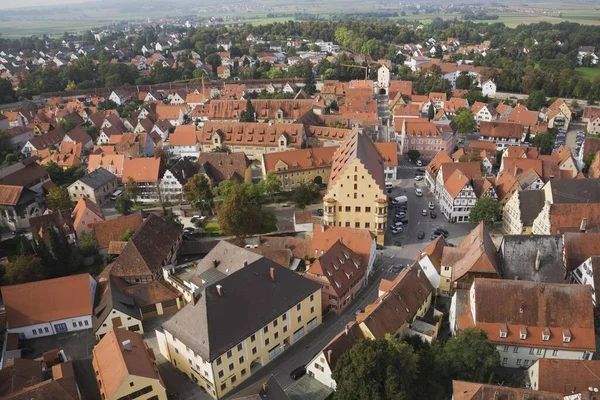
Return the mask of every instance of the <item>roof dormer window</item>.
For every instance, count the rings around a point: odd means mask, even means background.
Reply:
[[[548,327],[545,327],[542,332],[542,340],[545,341],[549,341],[550,339],[550,331]]]
[[[565,343],[569,343],[571,340],[571,334],[570,329],[567,328],[563,330],[563,342]]]
[[[521,340],[525,340],[527,337],[527,328],[524,326],[523,325],[520,329],[520,338]]]
[[[506,338],[507,336],[507,325],[505,324],[501,324],[500,327],[500,338]]]

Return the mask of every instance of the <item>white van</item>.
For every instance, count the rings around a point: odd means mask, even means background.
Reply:
[[[394,201],[398,204],[406,203],[408,200],[407,196],[399,196],[395,198]]]
[[[119,197],[123,194],[123,190],[122,190],[119,189],[114,192],[113,192],[111,196],[111,200],[116,201],[118,197]]]
[[[390,182],[385,182],[385,188],[388,190],[393,189],[393,184]]]

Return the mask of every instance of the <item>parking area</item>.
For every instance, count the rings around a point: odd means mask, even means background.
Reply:
[[[568,132],[566,132],[564,142],[571,151],[573,157],[577,157],[580,149],[585,138],[585,134],[584,129],[585,125],[583,124],[572,123],[569,126]]]
[[[96,343],[95,336],[91,330],[57,335],[25,340],[23,345],[34,350],[25,357],[34,359],[42,356],[44,352],[55,349],[62,350],[69,360],[82,359],[91,356],[93,348]]]

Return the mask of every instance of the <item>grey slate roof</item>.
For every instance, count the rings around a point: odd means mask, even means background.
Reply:
[[[203,358],[211,362],[225,352],[281,315],[304,299],[320,289],[320,285],[298,275],[294,272],[281,266],[266,258],[261,258],[219,281],[223,291],[222,297],[217,293],[216,284],[207,285],[196,304],[189,303],[179,312],[163,324],[163,328]],[[275,281],[270,279],[270,268],[275,268]]]
[[[101,167],[100,167],[95,170],[91,172],[79,179],[83,183],[95,190],[103,186],[109,182],[116,179],[116,176],[107,170]]]
[[[198,168],[196,164],[188,159],[183,158],[179,160],[172,167],[168,169],[170,171],[180,184],[185,185],[190,178],[197,173]]]
[[[565,269],[563,259],[563,241],[561,235],[507,235],[504,238],[500,248],[500,252],[502,260],[502,275],[504,279],[531,281],[545,283],[567,283],[565,276]],[[539,269],[536,269],[536,260],[539,254]]]
[[[589,179],[566,179],[552,180],[550,181],[553,203],[593,203],[600,202],[600,180],[591,178]]]
[[[139,320],[140,318],[139,309],[135,306],[134,299],[121,291],[121,288],[126,287],[127,283],[116,277],[109,276],[107,280],[99,284],[100,288],[96,305],[94,309],[94,314],[92,320],[92,326],[95,333],[114,309]]]
[[[538,216],[542,209],[544,205],[545,201],[545,195],[543,190],[524,190],[518,192],[520,207],[521,221],[524,225],[529,226],[533,224],[534,219]]]

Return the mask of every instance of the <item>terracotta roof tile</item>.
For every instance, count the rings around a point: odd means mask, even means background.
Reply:
[[[288,166],[286,171],[305,170],[331,167],[333,161],[333,157],[338,147],[330,147],[326,147],[302,149],[283,152],[268,153],[263,155],[265,166],[267,172],[277,172],[277,165],[281,162]]]
[[[480,124],[480,131],[482,135],[497,138],[508,138],[521,139],[523,132],[523,126],[519,123],[515,122],[501,121],[482,121]]]
[[[123,181],[126,182],[131,178],[136,182],[158,182],[161,178],[165,170],[160,158],[148,157],[150,158],[138,158],[130,159],[126,158],[123,164]]]
[[[94,231],[99,249],[107,248],[111,241],[118,240],[119,236],[126,232],[128,229],[137,230],[142,224],[143,220],[141,214],[133,214],[126,216],[120,216],[116,218],[105,221],[95,223],[92,227]]]
[[[398,147],[397,143],[393,142],[376,142],[375,146],[382,156],[384,162],[384,166],[398,166]]]
[[[230,146],[248,145],[272,147],[279,147],[278,142],[282,135],[286,137],[288,147],[300,148],[302,144],[304,128],[302,124],[293,124],[277,123],[273,124],[261,123],[249,123],[208,121],[204,124],[200,138],[200,142],[206,144],[213,143],[213,135],[219,135],[222,144]]]
[[[318,256],[316,261],[307,269],[306,274],[321,278],[325,278],[339,297],[342,297],[352,287],[359,281],[364,278],[367,269],[367,265],[363,263],[362,258],[351,250],[345,245],[338,241],[322,254]]]
[[[0,185],[0,205],[4,205],[13,206],[18,203],[24,188],[22,186]]]

